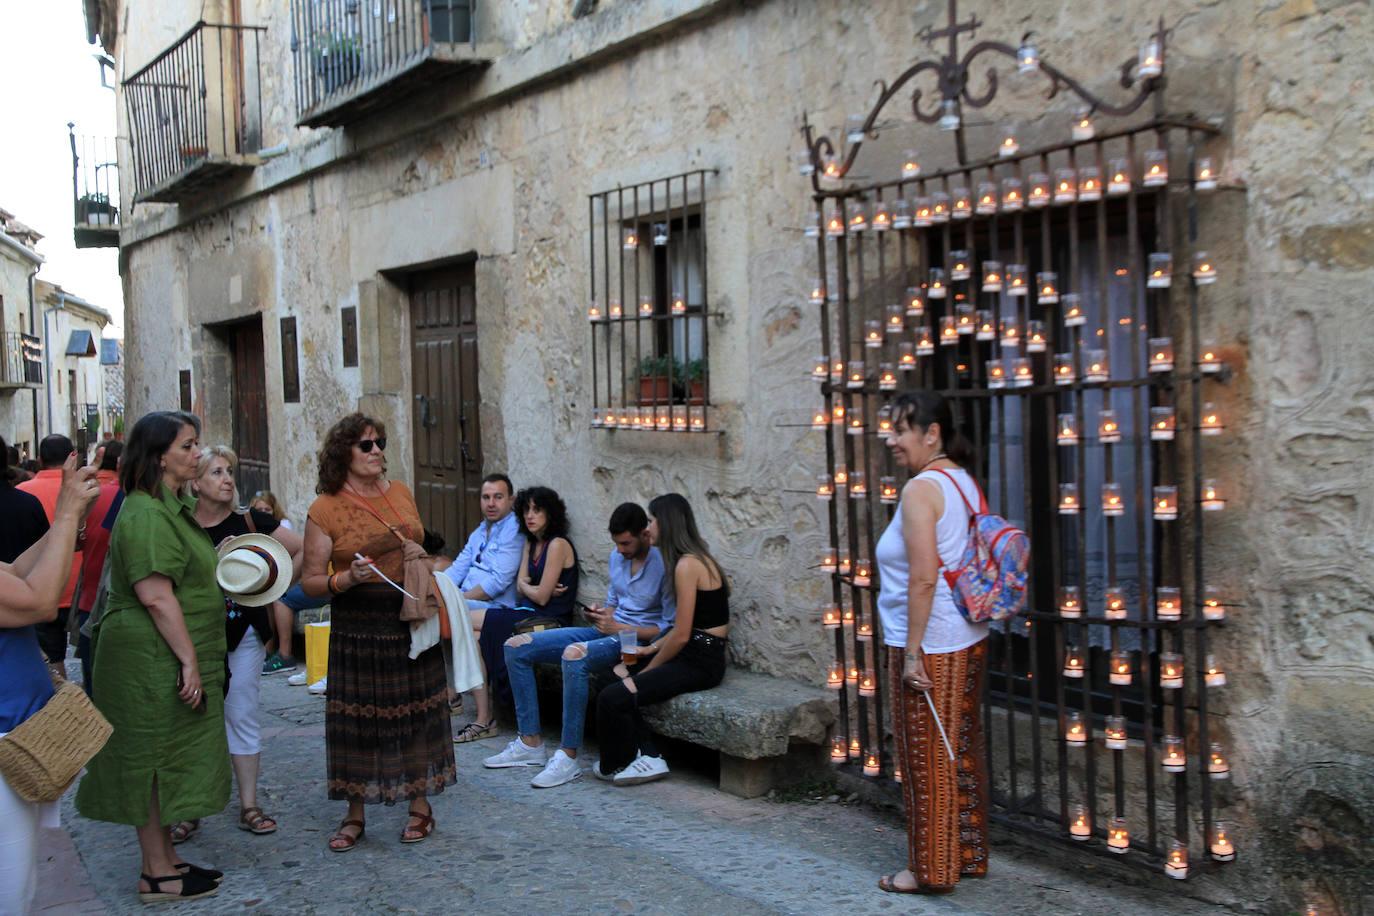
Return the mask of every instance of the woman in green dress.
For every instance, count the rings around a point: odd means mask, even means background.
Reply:
[[[77,811],[89,818],[135,826],[142,857],[138,894],[144,903],[213,895],[223,874],[183,862],[174,850],[167,825],[220,812],[228,802],[231,783],[223,713],[225,640],[224,597],[216,581],[216,553],[193,516],[195,503],[185,486],[196,477],[200,456],[198,419],[181,411],[146,414],[134,426],[126,444],[120,474],[126,497],[111,536],[108,561],[111,570],[107,610],[94,629],[94,658],[103,666],[93,694],[94,702],[115,728],[109,743],[92,760],[77,792]]]

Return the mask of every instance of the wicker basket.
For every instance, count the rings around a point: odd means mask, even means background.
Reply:
[[[57,801],[77,777],[84,766],[104,745],[114,730],[78,685],[64,681],[44,707],[0,740],[0,773],[12,789],[22,798],[31,802]]]

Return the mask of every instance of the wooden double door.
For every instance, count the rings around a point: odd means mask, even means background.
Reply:
[[[270,456],[263,327],[261,316],[255,316],[251,319],[228,326],[224,329],[231,357],[232,447],[239,459],[237,480],[240,503],[248,504],[256,492],[270,489]]]
[[[478,360],[474,269],[471,263],[411,275],[409,292],[411,327],[413,392],[412,411],[415,498],[426,527],[441,534],[447,542],[445,553],[455,554],[480,520],[480,491],[483,472],[479,407]]]

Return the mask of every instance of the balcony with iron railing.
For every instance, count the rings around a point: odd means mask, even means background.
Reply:
[[[313,127],[342,125],[449,78],[484,67],[496,55],[496,47],[478,43],[475,24],[476,0],[292,0],[292,51],[295,62],[295,84],[299,125]]]
[[[115,143],[111,138],[76,135],[74,123],[68,122],[72,159],[72,174],[74,202],[74,241],[77,248],[117,247],[119,227],[119,190],[117,157]]]
[[[41,338],[17,332],[5,332],[0,338],[3,342],[0,352],[0,389],[41,388],[43,380],[43,352]]]
[[[263,138],[260,48],[265,27],[200,23],[123,83],[135,173],[135,201],[177,203],[211,185],[223,182],[257,167]]]

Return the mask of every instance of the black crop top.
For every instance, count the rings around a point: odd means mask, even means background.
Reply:
[[[715,590],[697,590],[693,629],[710,629],[726,625],[730,622],[728,599],[724,585]]]

